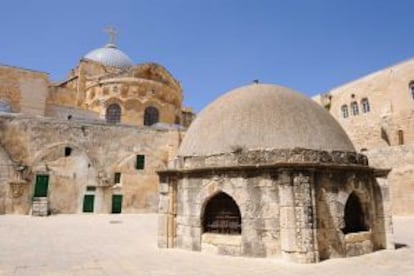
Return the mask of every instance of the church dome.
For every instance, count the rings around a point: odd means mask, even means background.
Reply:
[[[106,66],[114,67],[119,68],[127,68],[133,66],[132,60],[123,52],[117,48],[115,44],[109,43],[103,47],[91,51],[84,56],[84,58],[98,62]]]
[[[354,146],[345,132],[337,122],[326,110],[310,99],[290,89],[280,86],[265,84],[251,84],[231,91],[222,96],[206,107],[191,125],[186,134],[178,153],[179,156],[201,156],[224,153],[229,153],[241,148],[245,150],[274,149],[290,149],[299,148],[332,151],[355,151]]]

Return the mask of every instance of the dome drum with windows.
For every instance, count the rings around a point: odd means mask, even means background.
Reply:
[[[205,108],[189,128],[178,151],[177,157],[168,169],[158,172],[160,177],[159,232],[158,245],[164,248],[172,247],[240,256],[277,257],[300,263],[310,263],[336,257],[345,257],[369,253],[375,250],[393,247],[391,221],[388,205],[387,169],[376,169],[368,166],[367,157],[356,152],[349,138],[337,122],[325,109],[301,94],[285,87],[266,84],[253,84],[230,91]]]

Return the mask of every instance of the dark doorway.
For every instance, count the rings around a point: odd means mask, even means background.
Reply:
[[[122,202],[123,196],[121,195],[112,195],[112,213],[114,214],[118,214],[122,212]]]
[[[220,192],[209,200],[205,208],[204,215],[202,219],[203,223],[203,232],[217,233],[222,234],[232,234],[234,235],[241,234],[241,216],[240,211],[235,201],[228,195],[222,192]]]
[[[93,213],[94,211],[94,200],[95,196],[93,195],[84,195],[83,208],[83,212],[88,213]]]
[[[36,180],[34,192],[34,197],[47,197],[48,193],[48,186],[49,176],[47,175],[36,175]]]
[[[344,234],[363,231],[368,231],[369,229],[366,224],[365,217],[363,210],[362,205],[358,196],[354,192],[350,194],[350,195],[346,203],[345,208],[344,221],[345,219],[345,226],[342,230]]]

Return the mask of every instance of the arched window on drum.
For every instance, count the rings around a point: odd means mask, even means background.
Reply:
[[[112,104],[111,104],[107,107],[105,116],[106,120],[107,123],[111,123],[115,124],[120,122],[121,118],[121,108],[118,104],[114,103]]]
[[[159,113],[158,109],[152,106],[150,106],[146,108],[144,112],[144,125],[146,126],[150,126],[154,124],[159,122]]]

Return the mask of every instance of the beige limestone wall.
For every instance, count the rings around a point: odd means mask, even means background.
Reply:
[[[315,96],[314,100],[327,108],[349,135],[357,150],[362,151],[369,156],[370,164],[377,167],[392,168],[389,179],[392,193],[393,209],[394,214],[414,214],[414,205],[410,194],[414,194],[414,179],[411,172],[414,165],[414,161],[408,149],[414,147],[414,95],[410,86],[414,80],[414,58],[391,67],[387,68],[331,90],[326,93]],[[361,102],[364,99],[368,99],[370,106],[370,111],[364,114]],[[358,102],[359,115],[353,116],[351,102]],[[348,105],[349,118],[344,118],[341,109],[342,105]]]
[[[139,126],[143,125],[145,107],[152,106],[159,110],[159,118],[160,122],[171,124],[175,123],[176,117],[180,117],[181,113],[181,101],[180,94],[169,87],[159,83],[142,79],[126,78],[120,78],[116,79],[112,79],[92,85],[86,89],[86,97],[84,102],[85,108],[100,114],[101,119],[105,119],[106,110],[109,105],[113,103],[119,104],[121,108],[121,122]]]
[[[54,85],[50,90],[48,100],[49,105],[72,107],[91,111],[99,114],[100,118],[104,120],[109,105],[115,103],[121,107],[121,123],[139,126],[143,126],[144,116],[145,107],[152,106],[159,110],[159,122],[170,124],[179,123],[181,120],[181,111],[183,98],[181,85],[171,75],[165,68],[158,64],[152,63],[138,65],[126,70],[111,68],[90,60],[81,60],[78,66],[70,72],[67,80],[59,84]]]
[[[118,125],[110,125],[103,123],[87,123],[80,121],[66,121],[43,118],[33,118],[21,115],[0,116],[0,142],[11,158],[11,162],[27,166],[27,172],[24,179],[28,182],[28,198],[21,197],[22,205],[30,205],[35,183],[36,174],[49,174],[49,186],[48,195],[50,213],[77,213],[82,212],[83,196],[88,193],[95,194],[95,204],[94,213],[111,213],[112,204],[111,200],[113,194],[123,194],[122,212],[127,213],[156,211],[158,204],[158,177],[155,170],[166,168],[169,159],[173,158],[177,149],[181,134],[175,131],[167,131]],[[138,154],[145,155],[145,166],[143,170],[136,170],[136,158]],[[114,172],[121,172],[121,183],[115,186],[114,179]],[[70,156],[65,156],[65,151],[67,147],[71,148]],[[95,187],[95,192],[86,191],[88,186]],[[5,202],[4,192],[0,198],[0,202]],[[2,211],[8,213],[7,202]],[[24,209],[19,212],[28,214],[29,209]],[[3,189],[8,185],[2,182],[0,185]]]
[[[34,115],[44,115],[49,83],[47,73],[38,72],[20,68],[7,66],[0,66],[0,101],[8,103],[11,107],[11,112],[19,112]]]
[[[390,190],[392,201],[392,209],[394,214],[403,215],[412,215],[414,212],[414,145],[405,145],[403,146],[386,147],[366,152],[366,154],[370,161],[371,166],[380,167],[388,167],[392,169],[388,177],[390,184]]]

